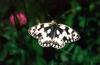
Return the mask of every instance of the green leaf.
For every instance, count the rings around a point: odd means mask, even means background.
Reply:
[[[7,53],[6,50],[2,50],[1,52],[0,50],[0,61],[3,61],[5,58]]]
[[[33,39],[32,42],[32,47],[36,52],[37,54],[42,55],[43,53],[43,47],[41,47],[36,39]]]
[[[37,57],[34,65],[47,65],[45,61],[42,57],[38,56]]]
[[[79,23],[80,27],[84,28],[85,26],[86,21],[85,17],[79,17],[80,22]]]

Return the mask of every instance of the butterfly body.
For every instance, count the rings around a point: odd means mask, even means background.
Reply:
[[[30,28],[29,29],[28,31],[30,35],[37,39],[38,39],[39,46],[40,45],[43,47],[50,47],[51,46],[57,49],[61,49],[62,48],[65,46],[65,43],[70,43],[76,41],[80,39],[80,35],[74,30],[68,26],[67,26],[63,24],[58,24],[53,21],[49,23],[42,23],[34,26]]]

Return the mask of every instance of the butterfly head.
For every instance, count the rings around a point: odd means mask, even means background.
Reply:
[[[55,24],[57,23],[53,20],[52,19],[51,24]]]

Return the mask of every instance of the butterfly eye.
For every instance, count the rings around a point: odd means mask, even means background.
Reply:
[[[47,31],[48,35],[51,31],[51,29],[48,29]]]

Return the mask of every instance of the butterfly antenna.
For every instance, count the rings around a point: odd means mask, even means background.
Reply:
[[[48,15],[48,16],[50,19],[51,20],[55,19],[49,14]]]
[[[74,11],[72,10],[74,9],[71,9],[65,12],[60,16],[59,17],[59,18],[64,16]]]

